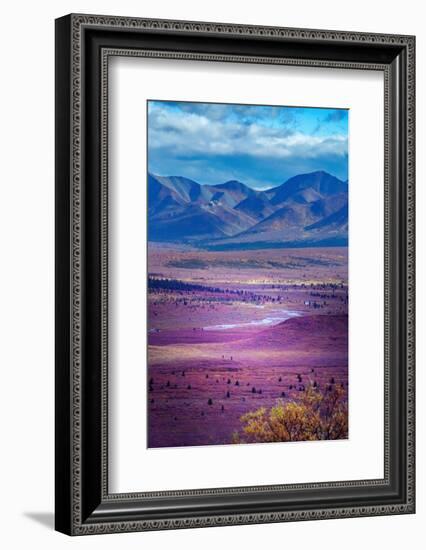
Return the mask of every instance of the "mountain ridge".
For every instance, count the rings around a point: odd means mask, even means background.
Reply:
[[[340,246],[347,242],[348,224],[348,182],[339,179],[324,171],[317,171],[306,174],[300,174],[289,179],[277,186],[264,191],[255,190],[237,179],[214,185],[204,185],[183,176],[159,176],[148,172],[148,240],[156,242],[179,242],[206,248],[223,249],[250,248],[267,246],[272,243],[306,246],[319,246],[326,241],[329,246]]]

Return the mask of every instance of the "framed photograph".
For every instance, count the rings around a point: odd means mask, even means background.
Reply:
[[[414,513],[414,319],[415,37],[391,35],[71,14],[56,21],[56,530],[73,535]]]

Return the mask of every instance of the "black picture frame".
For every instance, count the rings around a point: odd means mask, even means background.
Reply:
[[[414,402],[414,302],[415,36],[301,29],[71,14],[56,20],[56,446],[56,530],[71,535],[77,535],[165,529],[415,513]],[[152,57],[257,63],[271,63],[383,71],[385,84],[384,202],[385,212],[385,384],[384,479],[372,480],[159,492],[154,493],[109,494],[107,460],[107,405],[108,401],[107,356],[107,168],[105,146],[108,111],[106,80],[109,55],[137,55]]]

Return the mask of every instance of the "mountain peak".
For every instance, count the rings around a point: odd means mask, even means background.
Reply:
[[[322,170],[309,173],[297,175],[290,178],[279,186],[268,190],[267,193],[273,204],[277,205],[285,201],[290,198],[297,197],[297,194],[309,189],[324,196],[330,196],[338,193],[347,192],[347,183],[342,181],[334,176]]]
[[[332,175],[327,172],[323,170],[318,170],[311,172],[304,175],[322,175],[334,177]]]
[[[210,186],[210,188],[222,194],[224,199],[230,206],[235,207],[238,203],[242,201],[248,197],[256,195],[256,191],[251,188],[245,184],[237,180],[230,180],[221,184]]]
[[[215,185],[214,186],[215,188],[232,190],[237,191],[245,191],[249,189],[251,190],[247,185],[237,180],[229,180],[221,184]]]

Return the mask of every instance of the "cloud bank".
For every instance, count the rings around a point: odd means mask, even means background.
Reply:
[[[348,149],[348,111],[332,109],[256,106],[182,102],[148,101],[148,162],[150,172],[162,175],[181,175],[195,179],[201,183],[217,184],[230,179],[237,179],[257,188],[265,188],[275,185],[296,174],[316,170],[325,170],[343,179],[347,179]]]

